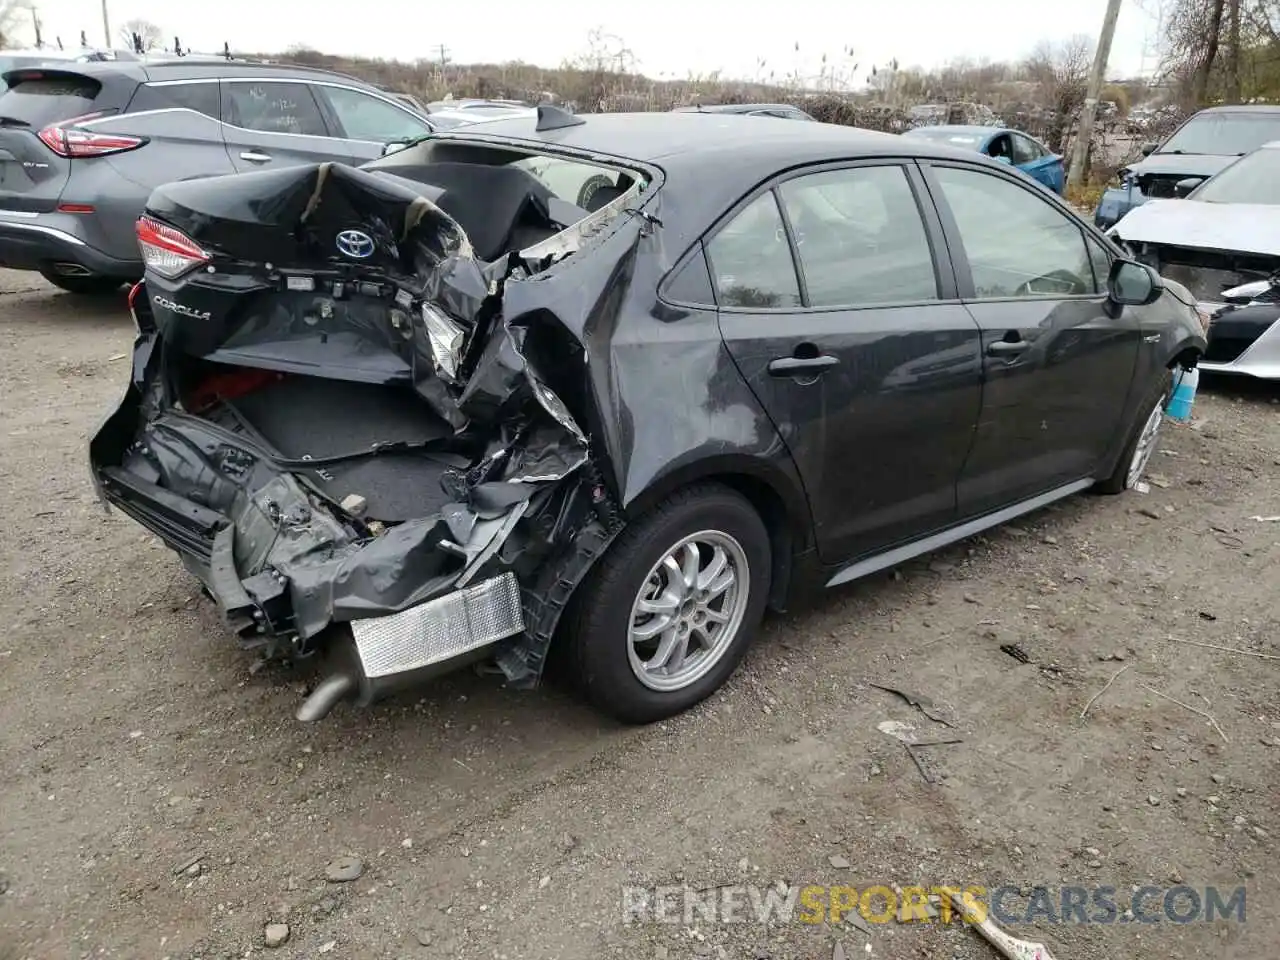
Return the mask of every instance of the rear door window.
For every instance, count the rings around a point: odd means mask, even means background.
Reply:
[[[29,76],[23,75],[13,78],[13,85],[0,96],[0,117],[6,118],[9,125],[28,125],[35,130],[50,124],[94,113],[94,101],[101,89],[101,84],[91,78],[72,74],[48,74],[34,73]]]
[[[129,112],[134,113],[154,110],[184,108],[218,119],[220,114],[219,85],[215,82],[207,83],[177,83],[154,85],[147,84],[140,86],[129,106]]]
[[[251,130],[272,133],[317,136],[331,136],[308,84],[264,81],[223,81],[222,120],[232,125]]]
[[[783,203],[790,220],[806,282],[810,306],[835,307],[938,300],[938,290],[933,259],[921,214],[905,172],[899,165],[852,168],[805,175],[785,182],[780,189]]]

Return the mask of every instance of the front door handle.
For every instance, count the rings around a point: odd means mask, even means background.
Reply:
[[[839,363],[839,358],[829,355],[819,355],[812,357],[797,357],[793,356],[774,359],[768,365],[767,369],[770,375],[777,377],[808,376],[816,376]]]
[[[990,344],[987,349],[987,353],[992,356],[1009,356],[1021,353],[1028,349],[1031,345],[1030,341],[1022,340],[1014,341],[1000,340]]]
[[[242,151],[239,156],[243,160],[254,163],[263,163],[270,162],[271,156],[267,154],[255,151]]]

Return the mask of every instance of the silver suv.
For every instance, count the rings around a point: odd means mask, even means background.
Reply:
[[[409,140],[432,132],[432,122],[395,95],[349,77],[317,69],[242,61],[181,59],[167,62],[52,63],[12,70],[3,75],[8,87],[0,96],[0,266],[37,271],[57,286],[76,293],[104,293],[143,275],[134,226],[153,188],[166,182],[322,161],[359,164],[380,156],[386,143]]]

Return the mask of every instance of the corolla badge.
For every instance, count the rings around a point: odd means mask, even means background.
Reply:
[[[338,233],[336,239],[336,246],[340,253],[355,259],[362,259],[370,257],[374,252],[375,247],[373,239],[367,234],[358,230],[349,229]]]

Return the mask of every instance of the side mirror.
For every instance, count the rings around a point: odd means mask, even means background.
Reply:
[[[384,157],[401,151],[407,148],[408,143],[401,141],[391,141],[384,144],[381,153]]]
[[[1005,165],[1012,165],[1012,160],[1007,156],[1000,155],[993,158],[998,162]]]
[[[1144,157],[1148,156],[1154,152],[1158,148],[1159,144],[1155,142],[1149,142],[1142,145],[1141,152]]]
[[[1153,303],[1160,297],[1164,289],[1164,283],[1158,272],[1150,266],[1136,261],[1119,259],[1113,263],[1108,280],[1108,295],[1113,302],[1122,305],[1144,306]]]
[[[1195,177],[1188,177],[1176,182],[1174,186],[1174,193],[1176,198],[1185,198],[1199,186],[1203,182],[1205,178]]]

